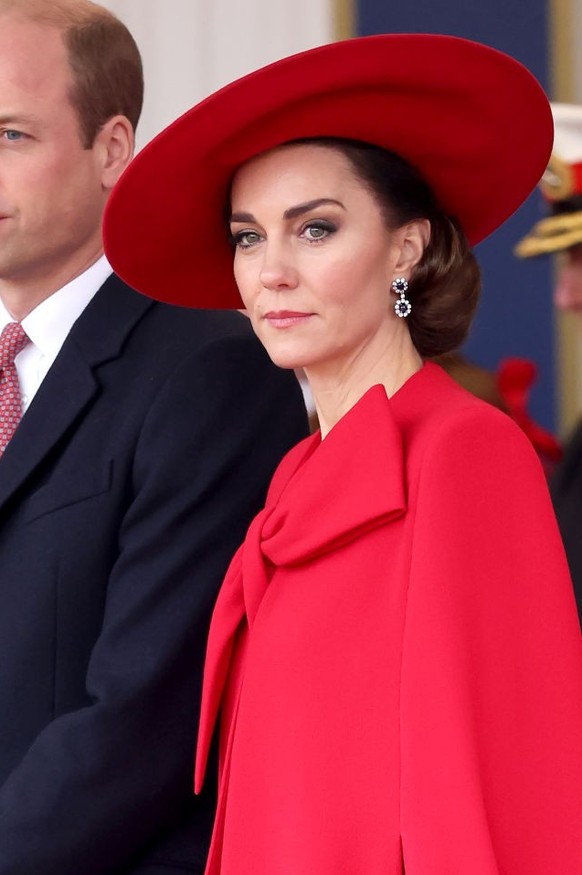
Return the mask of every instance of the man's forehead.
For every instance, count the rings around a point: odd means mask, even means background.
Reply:
[[[37,95],[61,91],[69,86],[71,77],[67,51],[60,31],[54,27],[38,23],[16,15],[0,14],[0,79],[4,87],[10,87]]]
[[[62,31],[57,27],[51,24],[37,21],[17,12],[7,11],[3,12],[0,8],[0,40],[4,51],[13,55],[27,54],[31,56],[39,42],[45,47],[41,59],[45,56],[66,58],[67,54]]]

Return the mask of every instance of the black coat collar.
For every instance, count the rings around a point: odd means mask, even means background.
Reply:
[[[129,334],[153,303],[127,286],[113,274],[103,285],[75,323],[0,461],[0,508],[8,500],[42,461],[85,408],[92,402],[99,386],[93,371],[100,364],[118,357]]]

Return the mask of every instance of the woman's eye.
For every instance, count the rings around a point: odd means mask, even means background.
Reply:
[[[249,248],[257,244],[261,240],[260,235],[255,231],[243,230],[232,234],[231,239],[234,246],[242,249]]]
[[[302,233],[309,241],[318,241],[325,238],[331,234],[336,230],[336,227],[330,223],[318,221],[317,223],[310,223],[304,227]]]

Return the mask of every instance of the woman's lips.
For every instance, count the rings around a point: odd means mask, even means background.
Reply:
[[[304,323],[312,317],[312,313],[305,312],[282,310],[284,311],[270,311],[264,315],[263,319],[271,326],[277,328],[285,328]]]

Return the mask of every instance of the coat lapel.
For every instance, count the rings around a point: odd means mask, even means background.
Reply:
[[[280,495],[263,524],[260,538],[262,554],[275,566],[299,564],[336,549],[375,528],[402,516],[406,509],[404,462],[401,432],[383,386],[376,385],[340,420],[321,444],[312,444],[312,450]]]
[[[34,471],[74,422],[92,402],[99,386],[94,371],[103,362],[119,356],[125,339],[152,302],[133,291],[113,275],[104,284],[74,325],[55,361],[44,380],[0,461],[0,509]]]

